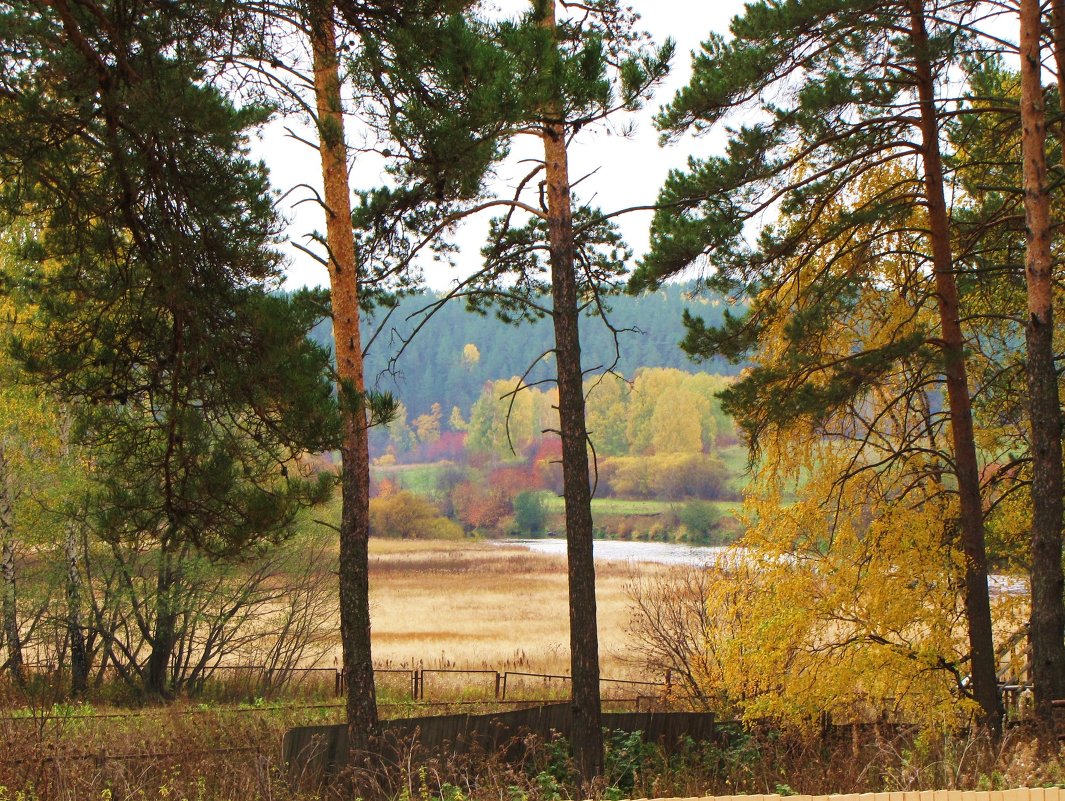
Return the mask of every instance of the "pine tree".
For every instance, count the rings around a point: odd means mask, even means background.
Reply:
[[[959,301],[944,190],[940,85],[947,65],[959,64],[969,43],[968,29],[976,4],[926,4],[919,0],[892,2],[814,2],[789,0],[751,4],[732,24],[733,40],[712,37],[696,58],[691,82],[660,115],[659,123],[669,136],[710,126],[742,106],[759,108],[762,120],[733,132],[726,156],[691,162],[687,172],[674,172],[663,189],[652,229],[652,250],[633,278],[632,289],[653,285],[708,255],[717,271],[706,282],[722,290],[762,298],[766,310],[788,302],[776,295],[794,252],[816,254],[819,245],[864,223],[881,222],[880,231],[911,230],[934,280],[932,286],[915,286],[915,291],[938,301],[938,330],[927,337],[939,347],[939,366],[948,400],[954,476],[960,501],[958,529],[966,557],[965,596],[970,638],[973,693],[989,726],[998,730],[1002,713],[995,672],[979,475]],[[837,364],[828,386],[807,385],[799,358],[790,376],[758,376],[745,384],[744,425],[753,446],[764,420],[837,408],[884,372],[899,357],[925,344],[913,337],[858,354]],[[723,352],[739,357],[760,341],[763,318],[755,310],[712,329],[690,316],[684,347],[697,356]],[[795,344],[815,344],[834,308],[848,301],[851,278],[822,281],[820,308],[796,319],[789,335]],[[858,189],[872,172],[892,163],[903,165],[917,157],[921,174],[900,168],[895,177],[870,197]],[[746,244],[744,226],[776,207],[793,218],[787,226],[763,226],[755,246]],[[834,219],[834,227],[816,239],[809,233],[827,208],[856,195],[864,199]],[[791,388],[769,409],[755,384],[777,378]],[[905,220],[916,198],[927,212],[921,224]],[[851,248],[876,248],[856,235]]]
[[[7,122],[0,137],[0,207],[7,220],[26,220],[12,235],[16,269],[4,269],[4,290],[33,309],[10,347],[27,372],[73,410],[77,441],[94,450],[95,480],[92,519],[108,538],[147,536],[166,554],[177,553],[179,542],[213,554],[231,554],[287,534],[299,507],[319,494],[317,484],[286,473],[292,457],[303,449],[329,447],[336,439],[335,407],[324,373],[328,357],[305,338],[319,313],[320,299],[307,296],[292,301],[269,293],[279,278],[279,257],[273,248],[277,226],[264,168],[246,158],[245,131],[266,116],[260,107],[238,108],[203,80],[208,42],[225,7],[213,4],[151,6],[129,16],[120,4],[58,4],[10,3],[2,14],[0,117]],[[147,691],[165,696],[177,608],[168,592],[160,592],[145,681]]]
[[[568,547],[574,752],[580,773],[586,784],[603,771],[603,761],[592,545],[591,497],[579,327],[581,313],[609,315],[601,295],[617,287],[628,251],[607,215],[586,206],[574,207],[567,148],[572,135],[618,111],[637,107],[666,69],[672,46],[649,50],[633,31],[633,18],[612,0],[586,4],[577,17],[556,18],[554,0],[535,0],[529,13],[514,21],[489,21],[470,13],[443,19],[430,31],[412,26],[404,40],[392,39],[387,49],[364,53],[356,62],[364,86],[387,84],[386,94],[397,102],[369,110],[382,138],[382,147],[395,155],[392,170],[399,186],[366,193],[355,217],[365,248],[386,264],[408,265],[425,248],[450,253],[440,235],[473,214],[498,209],[503,215],[492,221],[483,270],[465,281],[448,297],[463,297],[478,311],[492,310],[512,322],[550,317],[555,340],[549,353],[556,364]],[[507,154],[514,138],[525,133],[538,137],[544,155],[509,198],[490,195],[485,186],[486,172]],[[524,196],[539,184],[542,193],[539,205]],[[525,385],[524,377],[512,390],[519,393]]]
[[[1020,4],[1021,118],[1024,202],[1027,237],[1025,274],[1028,304],[1025,331],[1027,347],[1026,374],[1027,378],[1033,478],[1031,492],[1033,511],[1031,539],[1031,612],[1029,629],[1037,716],[1050,736],[1053,730],[1052,700],[1065,697],[1065,577],[1062,570],[1062,531],[1063,501],[1061,404],[1054,350],[1052,225],[1046,154],[1047,136],[1041,55],[1042,17],[1040,3],[1024,0]],[[1056,39],[1055,50],[1063,43]]]
[[[370,639],[368,564],[369,514],[369,474],[368,413],[360,325],[360,277],[351,223],[351,195],[348,179],[348,152],[346,148],[333,5],[329,2],[311,2],[308,24],[313,59],[315,99],[324,191],[336,376],[342,401],[343,435],[341,445],[342,473],[342,515],[340,531],[340,611],[349,744],[353,750],[367,751],[379,729]]]

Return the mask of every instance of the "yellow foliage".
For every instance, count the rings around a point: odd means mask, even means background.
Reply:
[[[904,719],[944,725],[969,709],[958,692],[968,646],[959,589],[963,571],[960,554],[952,545],[948,521],[956,517],[953,500],[933,485],[900,496],[891,476],[869,470],[855,476],[840,490],[833,487],[842,470],[850,469],[852,453],[841,443],[823,440],[810,445],[816,466],[807,473],[792,503],[781,503],[778,481],[783,464],[802,465],[807,458],[795,459],[796,451],[772,454],[769,486],[760,483],[749,499],[748,511],[758,519],[744,539],[744,560],[718,592],[735,592],[727,585],[739,583],[749,591],[737,611],[741,631],[721,647],[725,653],[721,680],[749,717],[771,716],[808,724],[824,711],[846,718],[893,712]]]
[[[377,536],[407,539],[459,539],[465,535],[460,525],[440,514],[439,510],[429,500],[408,491],[401,491],[372,499],[370,503],[370,520],[371,532]]]
[[[27,322],[32,316],[33,308],[17,305],[10,295],[0,298],[0,488],[12,508],[14,531],[0,534],[23,541],[33,538],[47,540],[50,536],[49,524],[54,516],[44,510],[59,507],[64,482],[68,484],[87,471],[87,466],[77,464],[77,457],[69,454],[69,420],[54,399],[34,385],[9,354],[11,339],[17,335],[25,337],[31,333]],[[10,269],[9,265],[0,253],[0,269]]]
[[[716,655],[704,680],[712,695],[749,718],[769,717],[809,726],[823,711],[845,718],[866,718],[889,714],[930,725],[949,725],[965,718],[973,707],[962,690],[967,670],[968,639],[961,591],[965,569],[954,522],[959,516],[949,477],[948,431],[944,422],[932,423],[934,401],[924,362],[900,358],[861,393],[836,409],[811,409],[783,424],[770,417],[758,446],[762,458],[745,503],[749,527],[730,569],[715,574],[708,601],[714,623],[707,630],[707,651]],[[831,207],[806,233],[817,249],[796,255],[791,267],[755,303],[771,311],[755,364],[783,374],[794,368],[795,316],[816,312],[823,298],[805,291],[815,276],[863,277],[848,283],[856,294],[847,314],[816,333],[817,343],[804,342],[826,368],[811,368],[802,377],[809,386],[826,387],[839,377],[834,368],[850,358],[934,328],[934,297],[915,298],[913,287],[921,285],[920,264],[903,234],[854,230],[830,233]],[[875,195],[881,183],[897,180],[894,170],[868,174],[858,195]],[[875,242],[884,256],[854,243]]]

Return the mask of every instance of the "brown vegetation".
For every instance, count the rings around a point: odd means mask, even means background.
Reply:
[[[67,710],[52,718],[39,714],[15,720],[0,720],[4,759],[0,760],[0,798],[48,801],[63,799],[272,799],[277,801],[351,797],[335,788],[322,794],[296,792],[288,785],[280,758],[280,735],[290,726],[338,719],[339,708],[320,712],[308,709],[223,711],[173,707],[134,718],[79,718]],[[823,734],[783,735],[773,730],[736,731],[725,742],[692,744],[667,755],[629,735],[608,736],[606,777],[595,789],[596,798],[687,797],[743,793],[813,793],[937,789],[1000,789],[1062,782],[1065,772],[1059,758],[1038,757],[1033,740],[1014,729],[999,747],[968,736],[932,736],[894,727],[842,727]],[[571,796],[572,770],[558,746],[527,738],[520,761],[506,762],[500,753],[473,753],[453,758],[428,754],[409,742],[390,742],[371,771],[360,771],[357,778],[364,798],[464,801],[550,801]]]
[[[531,553],[519,547],[487,543],[419,542],[371,540],[371,600],[374,652],[378,664],[507,668],[521,668],[548,673],[568,673],[568,618],[565,559]],[[623,659],[627,648],[625,629],[629,603],[626,590],[632,568],[626,563],[607,563],[597,565],[597,600],[603,676],[623,678],[630,675],[633,667]],[[664,566],[644,563],[638,568],[642,575],[658,575],[670,570]]]

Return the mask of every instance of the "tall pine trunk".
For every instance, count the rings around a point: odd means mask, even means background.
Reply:
[[[923,0],[910,0],[911,27],[910,37],[914,52],[914,68],[919,100],[925,187],[940,324],[944,367],[960,506],[960,522],[965,564],[965,606],[969,637],[972,691],[981,709],[983,722],[994,733],[1000,733],[1003,713],[997,680],[987,575],[987,566],[979,472],[965,359],[965,344],[960,321],[960,307],[950,240],[950,229],[946,203],[931,59],[925,21]]]
[[[1065,98],[1065,0],[1051,0],[1050,4],[1051,12],[1051,26],[1054,62],[1057,75],[1057,82],[1059,93],[1059,98]],[[1059,138],[1065,142],[1065,127],[1059,121]]]
[[[343,422],[339,575],[340,591],[340,618],[344,673],[347,687],[346,710],[350,745],[354,751],[367,751],[379,729],[370,640],[368,561],[369,515],[369,459],[366,405],[360,325],[359,290],[353,231],[336,40],[332,3],[315,1],[310,22],[316,101],[324,192],[335,355]]]
[[[17,598],[14,538],[14,506],[13,491],[4,446],[0,442],[0,623],[3,643],[6,649],[8,670],[17,686],[25,686],[23,651],[19,631],[16,602]]]
[[[170,678],[170,667],[176,643],[177,612],[175,594],[178,579],[177,572],[181,567],[175,567],[169,539],[162,546],[161,562],[156,576],[155,618],[150,641],[151,651],[148,659],[145,686],[149,693],[160,698],[168,698],[172,693]]]
[[[1036,713],[1045,733],[1053,725],[1052,699],[1065,697],[1065,608],[1062,601],[1065,582],[1062,567],[1062,426],[1058,383],[1054,360],[1053,331],[1053,276],[1052,233],[1046,159],[1046,123],[1041,76],[1041,5],[1035,0],[1021,0],[1020,13],[1022,158],[1026,237],[1025,277],[1027,290],[1026,363],[1033,473],[1031,490],[1033,511],[1030,560],[1031,611],[1029,628]]]
[[[79,569],[77,527],[72,523],[68,527],[64,545],[64,552],[67,569],[66,592],[66,626],[70,653],[71,673],[71,695],[75,697],[83,696],[87,690],[89,670],[89,665],[85,633],[81,618],[81,574]]]
[[[561,115],[560,104],[547,113],[543,129],[552,291],[552,315],[554,329],[566,526],[569,597],[573,727],[572,732],[574,755],[585,788],[603,772],[604,765],[593,548],[593,527],[584,395],[579,333],[579,318],[566,131]],[[555,33],[554,0],[541,0],[544,27]]]

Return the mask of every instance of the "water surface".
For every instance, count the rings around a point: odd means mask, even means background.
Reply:
[[[652,562],[674,565],[688,565],[703,566],[718,565],[731,560],[742,559],[745,552],[743,548],[730,548],[722,546],[704,546],[657,542],[601,540],[595,540],[593,546],[594,557],[597,561]],[[991,595],[1028,595],[1027,579],[1020,576],[993,574],[988,577]],[[517,544],[534,552],[563,557],[566,552],[566,540],[561,538],[501,540],[499,544]]]
[[[595,540],[593,546],[594,558],[598,561],[652,562],[677,565],[715,565],[728,558],[735,558],[740,549],[731,549],[719,546],[701,546],[671,543],[635,541]],[[549,555],[564,556],[566,552],[566,540],[561,538],[545,538],[541,539],[531,539],[503,540],[500,544],[517,544],[534,552]]]

